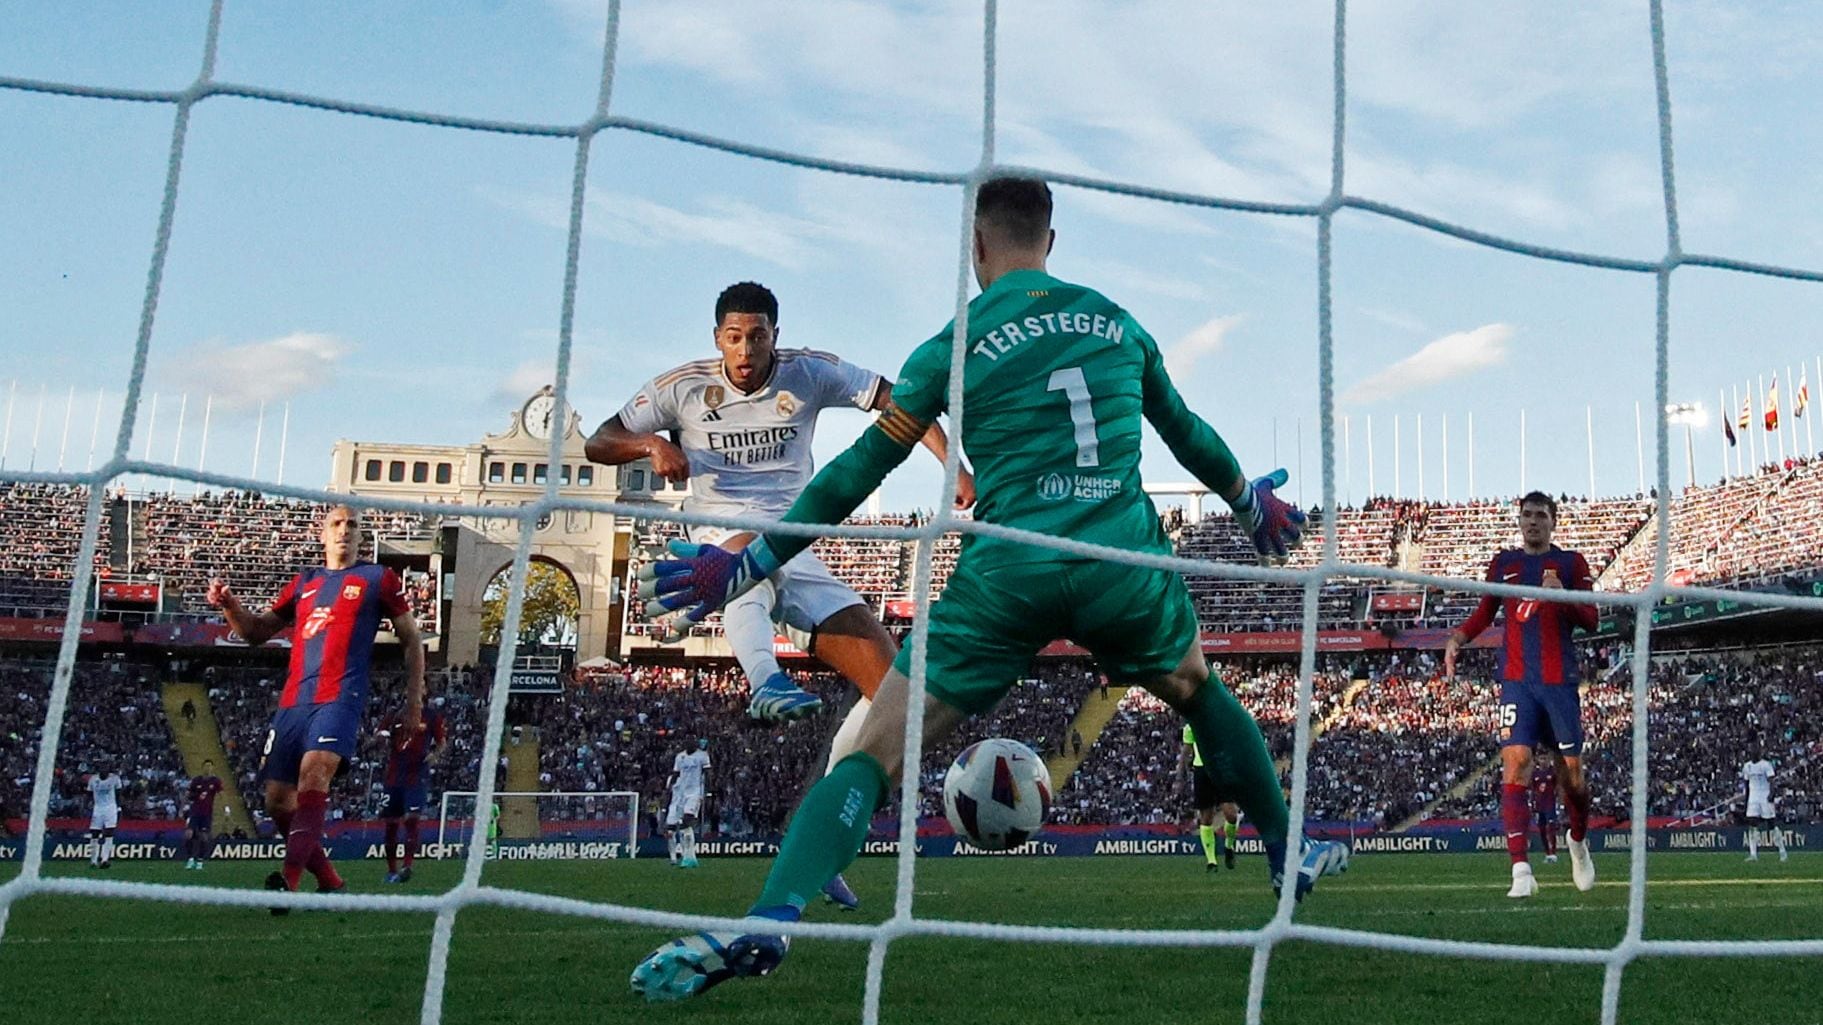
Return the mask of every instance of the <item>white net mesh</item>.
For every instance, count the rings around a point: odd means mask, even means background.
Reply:
[[[1499,236],[1345,192],[1346,3],[1337,0],[1334,24],[1332,165],[1329,194],[1318,204],[1266,203],[1171,191],[995,163],[996,2],[987,0],[982,24],[984,83],[980,161],[968,170],[938,173],[820,159],[756,146],[610,113],[621,5],[609,4],[596,113],[581,124],[545,124],[474,118],[359,104],[214,79],[222,0],[214,0],[196,82],[180,91],[132,90],[0,77],[0,88],[74,97],[169,104],[175,109],[168,167],[122,417],[112,456],[102,467],[86,474],[0,472],[5,479],[89,485],[86,516],[36,770],[24,864],[19,876],[0,888],[0,939],[12,903],[31,894],[73,894],[264,907],[279,904],[437,913],[422,1009],[426,1025],[440,1022],[454,919],[465,906],[494,905],[676,929],[736,928],[736,919],[701,917],[482,886],[483,846],[469,847],[460,884],[442,896],[285,895],[211,887],[123,883],[44,877],[42,854],[51,784],[101,519],[103,483],[137,472],[318,501],[347,501],[346,497],[129,458],[176,204],[191,110],[210,98],[231,96],[429,126],[576,140],[556,368],[557,422],[564,422],[588,165],[592,142],[604,130],[642,133],[746,157],[835,173],[962,188],[966,196],[959,230],[954,368],[963,365],[970,272],[969,231],[975,186],[993,173],[1019,171],[1085,189],[1211,209],[1316,219],[1318,230],[1318,370],[1323,508],[1336,508],[1331,258],[1333,217],[1345,208],[1380,215],[1471,243],[1541,259],[1656,277],[1655,402],[1663,409],[1668,401],[1669,296],[1673,272],[1688,265],[1805,281],[1823,281],[1823,272],[1686,253],[1680,243],[1662,5],[1652,0],[1648,30],[1655,71],[1666,238],[1665,255],[1650,261],[1544,247]],[[1530,946],[1448,940],[1308,925],[1294,921],[1293,889],[1287,886],[1272,921],[1253,931],[1162,931],[1019,926],[922,918],[914,914],[915,845],[900,843],[895,914],[880,925],[788,924],[780,929],[794,935],[870,942],[863,1021],[879,1021],[885,955],[900,937],[936,935],[1007,941],[1138,946],[1233,946],[1254,951],[1245,1020],[1260,1022],[1271,953],[1283,941],[1300,940],[1428,955],[1604,965],[1601,1022],[1617,1022],[1623,971],[1639,956],[1716,957],[1823,955],[1823,941],[1682,941],[1645,939],[1649,616],[1637,616],[1632,660],[1632,842],[1626,931],[1609,947]],[[1305,569],[1271,569],[1129,553],[960,519],[949,512],[959,463],[952,447],[936,516],[920,528],[804,528],[761,520],[677,515],[677,521],[797,533],[917,539],[912,671],[914,695],[923,693],[933,544],[948,530],[1005,536],[1097,558],[1200,575],[1298,585],[1303,589],[1302,655],[1292,772],[1291,830],[1302,830],[1306,795],[1318,600],[1323,581],[1340,576],[1437,585],[1441,578],[1338,561],[1335,531],[1326,532],[1321,560]],[[1657,419],[1657,555],[1650,583],[1636,593],[1595,595],[1600,604],[1645,609],[1671,594],[1793,608],[1823,608],[1816,598],[1668,586],[1666,576],[1671,503],[1666,420]],[[627,517],[649,517],[652,509],[561,497],[553,474],[541,499],[521,507],[513,579],[524,580],[538,518],[558,509],[586,509]],[[524,592],[515,586],[509,600],[493,694],[506,694]],[[1450,589],[1562,601],[1564,592],[1452,579]],[[501,509],[362,500],[373,508],[500,517]],[[901,837],[916,832],[916,774],[907,774],[901,801]],[[490,701],[484,750],[499,751],[505,719],[505,701]],[[495,795],[497,759],[482,757],[477,802]],[[961,433],[963,374],[951,373],[952,434]],[[914,715],[907,725],[907,747],[922,750],[922,723]],[[553,432],[549,456],[560,464],[562,435]]]

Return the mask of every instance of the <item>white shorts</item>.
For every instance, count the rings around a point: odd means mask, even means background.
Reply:
[[[769,605],[773,622],[784,628],[785,635],[802,651],[809,652],[814,631],[827,619],[849,607],[866,604],[855,591],[835,577],[810,549],[806,549],[786,563],[779,572],[735,601],[761,601]],[[742,531],[710,526],[691,526],[691,538],[695,543],[716,544]]]
[[[703,794],[699,791],[687,793],[673,792],[666,818],[666,826],[681,825],[686,817],[696,818],[700,813]]]
[[[1770,820],[1776,818],[1776,812],[1775,803],[1770,799],[1759,800],[1750,798],[1747,803],[1746,814],[1750,818]]]
[[[106,810],[108,811],[97,810],[92,813],[89,830],[112,830],[117,828],[119,817],[119,809]]]

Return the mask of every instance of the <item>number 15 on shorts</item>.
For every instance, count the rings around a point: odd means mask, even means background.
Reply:
[[[1517,721],[1517,705],[1513,703],[1505,703],[1499,706],[1499,715],[1500,735],[1503,740],[1510,737],[1512,729]]]

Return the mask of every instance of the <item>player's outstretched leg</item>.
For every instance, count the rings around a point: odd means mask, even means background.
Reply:
[[[752,688],[748,714],[754,720],[770,722],[792,721],[812,715],[821,709],[822,701],[813,694],[797,686],[781,668],[773,652],[775,625],[772,618],[777,598],[775,586],[767,584],[755,588],[731,602],[723,611],[724,633]]]

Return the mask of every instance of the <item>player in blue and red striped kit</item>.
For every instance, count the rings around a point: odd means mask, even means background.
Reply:
[[[1583,736],[1580,720],[1579,670],[1572,638],[1575,629],[1594,630],[1598,624],[1597,606],[1489,595],[1450,637],[1445,650],[1445,676],[1454,678],[1457,651],[1491,625],[1498,610],[1504,619],[1500,705],[1500,735],[1502,763],[1501,815],[1514,875],[1509,897],[1531,897],[1538,888],[1527,855],[1531,819],[1528,796],[1535,744],[1555,750],[1558,781],[1569,816],[1568,842],[1575,885],[1585,892],[1593,887],[1596,876],[1585,838],[1590,801],[1581,763]],[[1548,495],[1534,491],[1521,498],[1519,519],[1522,547],[1498,552],[1490,563],[1486,580],[1551,589],[1593,590],[1593,577],[1583,555],[1551,544],[1558,506]]]
[[[390,739],[384,781],[387,802],[382,812],[385,828],[385,847],[388,865],[387,883],[403,883],[410,880],[419,845],[420,815],[426,803],[430,764],[434,756],[441,754],[447,741],[446,724],[442,714],[434,708],[426,708],[415,729],[408,728],[403,715],[394,719],[389,727]],[[401,827],[405,838],[402,865],[399,850]]]
[[[1547,863],[1555,863],[1557,859],[1558,836],[1557,823],[1557,777],[1553,766],[1535,758],[1535,766],[1530,784],[1533,810],[1536,826]]]
[[[268,889],[294,890],[306,869],[316,878],[319,892],[343,890],[344,882],[331,864],[321,844],[329,787],[353,754],[368,695],[371,654],[381,620],[389,618],[403,651],[407,675],[405,722],[414,732],[421,722],[424,683],[424,657],[420,634],[400,580],[393,570],[357,559],[362,537],[359,513],[349,506],[335,506],[325,512],[318,537],[325,549],[325,565],[300,572],[282,590],[266,613],[250,614],[222,579],[212,580],[207,597],[248,644],[258,646],[290,626],[293,632],[289,671],[263,751],[260,775],[266,782],[265,807],[287,844],[283,868],[266,879]]]

